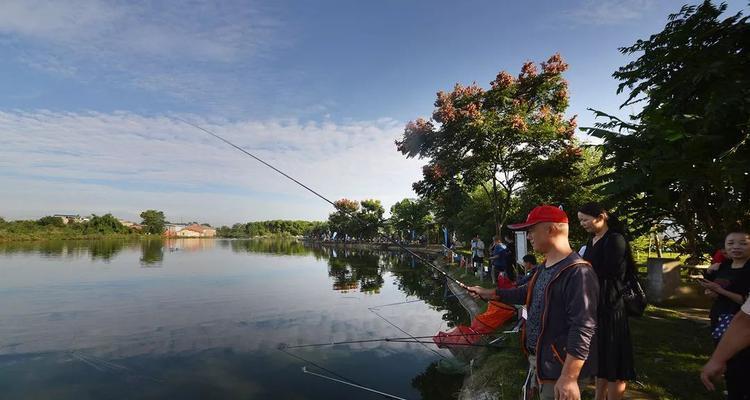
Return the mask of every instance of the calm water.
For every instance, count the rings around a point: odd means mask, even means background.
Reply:
[[[408,399],[449,399],[460,386],[463,376],[444,373],[442,357],[453,358],[447,350],[432,351],[419,344],[376,343],[287,350],[306,362],[277,350],[281,342],[289,345],[372,338],[406,336],[367,308],[411,300],[424,300],[379,308],[378,314],[412,335],[431,335],[466,317],[458,305],[444,300],[443,288],[429,271],[404,255],[385,252],[338,252],[323,248],[307,248],[297,242],[206,240],[187,239],[165,242],[158,240],[138,242],[108,241],[24,243],[0,244],[0,391],[2,399],[103,399],[191,398],[368,399],[383,398],[301,372],[302,367],[331,376],[312,365],[317,364],[358,383]]]

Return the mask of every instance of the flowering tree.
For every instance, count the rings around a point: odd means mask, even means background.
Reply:
[[[421,118],[407,124],[402,138],[396,141],[397,149],[408,157],[417,157],[429,160],[423,171],[423,178],[414,184],[414,190],[420,195],[432,199],[439,205],[443,199],[456,197],[456,187],[468,194],[479,185],[490,201],[497,231],[505,224],[513,196],[533,177],[532,172],[540,170],[539,165],[553,158],[558,162],[565,159],[564,167],[553,172],[561,174],[582,155],[573,137],[576,126],[575,117],[565,120],[564,113],[568,106],[568,84],[561,74],[569,67],[558,53],[540,64],[541,73],[533,62],[525,62],[517,78],[504,71],[500,72],[487,91],[475,84],[465,87],[457,83],[451,92],[438,92],[433,115],[430,121]]]
[[[377,236],[379,228],[383,227],[383,220],[384,208],[379,200],[369,199],[358,202],[357,201],[343,198],[334,202],[337,211],[329,215],[328,222],[330,229],[337,232],[342,235],[347,234],[351,236],[365,239],[369,239]]]

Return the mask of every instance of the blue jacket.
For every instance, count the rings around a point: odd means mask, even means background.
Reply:
[[[574,252],[565,259],[564,265],[551,280],[545,292],[541,329],[536,347],[536,361],[539,380],[547,382],[557,380],[561,374],[566,354],[586,361],[579,376],[586,377],[596,372],[596,352],[595,333],[597,321],[597,308],[599,292],[599,284],[597,275],[589,263],[582,259],[580,255]],[[496,292],[502,302],[512,304],[525,304],[529,310],[533,290],[539,269],[526,285],[511,289],[497,289]],[[526,334],[524,325],[521,337],[524,352],[526,348]]]

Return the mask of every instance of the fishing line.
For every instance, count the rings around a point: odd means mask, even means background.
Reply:
[[[365,227],[371,225],[366,221],[364,221],[352,212],[337,207],[335,203],[316,191],[291,176],[255,155],[217,134],[203,127],[179,117],[173,116],[173,118],[199,130],[208,134],[234,148],[275,171],[331,205],[338,211],[342,212],[351,218],[357,221]],[[409,249],[397,241],[384,234],[379,234],[380,237],[393,244],[425,264],[437,271],[463,288],[468,290],[468,287],[462,282],[451,276],[428,260]],[[480,296],[478,297],[484,301],[488,301]]]
[[[357,385],[362,386],[362,385],[353,380],[343,376],[335,372],[312,361],[306,359],[300,356],[291,353],[284,347],[280,346],[276,349],[288,355],[289,356],[308,364],[339,378],[346,381]]]
[[[378,313],[378,312],[371,308],[367,308],[374,314],[395,328],[408,336],[416,342],[419,342],[415,337],[399,327]],[[444,359],[448,358],[441,354],[437,351],[433,349],[428,347],[425,343],[420,343],[423,347],[439,356]]]
[[[384,397],[393,399],[398,400],[407,400],[404,398],[400,397],[383,392],[371,388],[356,384],[344,381],[313,372],[307,370],[307,368],[303,365],[302,370],[303,373],[308,374],[332,381],[363,390],[380,395]]]
[[[425,301],[421,299],[418,299],[414,300],[410,300],[401,302],[385,304],[372,307],[370,308],[373,309],[379,309],[383,307],[387,307],[391,306],[400,305],[418,302],[422,302]]]

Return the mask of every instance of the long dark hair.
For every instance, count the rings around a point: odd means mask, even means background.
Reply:
[[[608,228],[612,231],[627,237],[625,225],[617,216],[606,209],[602,204],[595,202],[588,202],[579,207],[578,212],[597,218],[603,216],[607,222]]]
[[[627,248],[625,256],[627,264],[628,272],[637,276],[637,268],[630,244],[630,240],[627,235],[625,225],[617,216],[610,212],[599,203],[595,202],[589,202],[579,207],[579,212],[596,218],[597,217],[604,216],[607,222],[608,227],[610,231],[622,235],[625,239]]]

